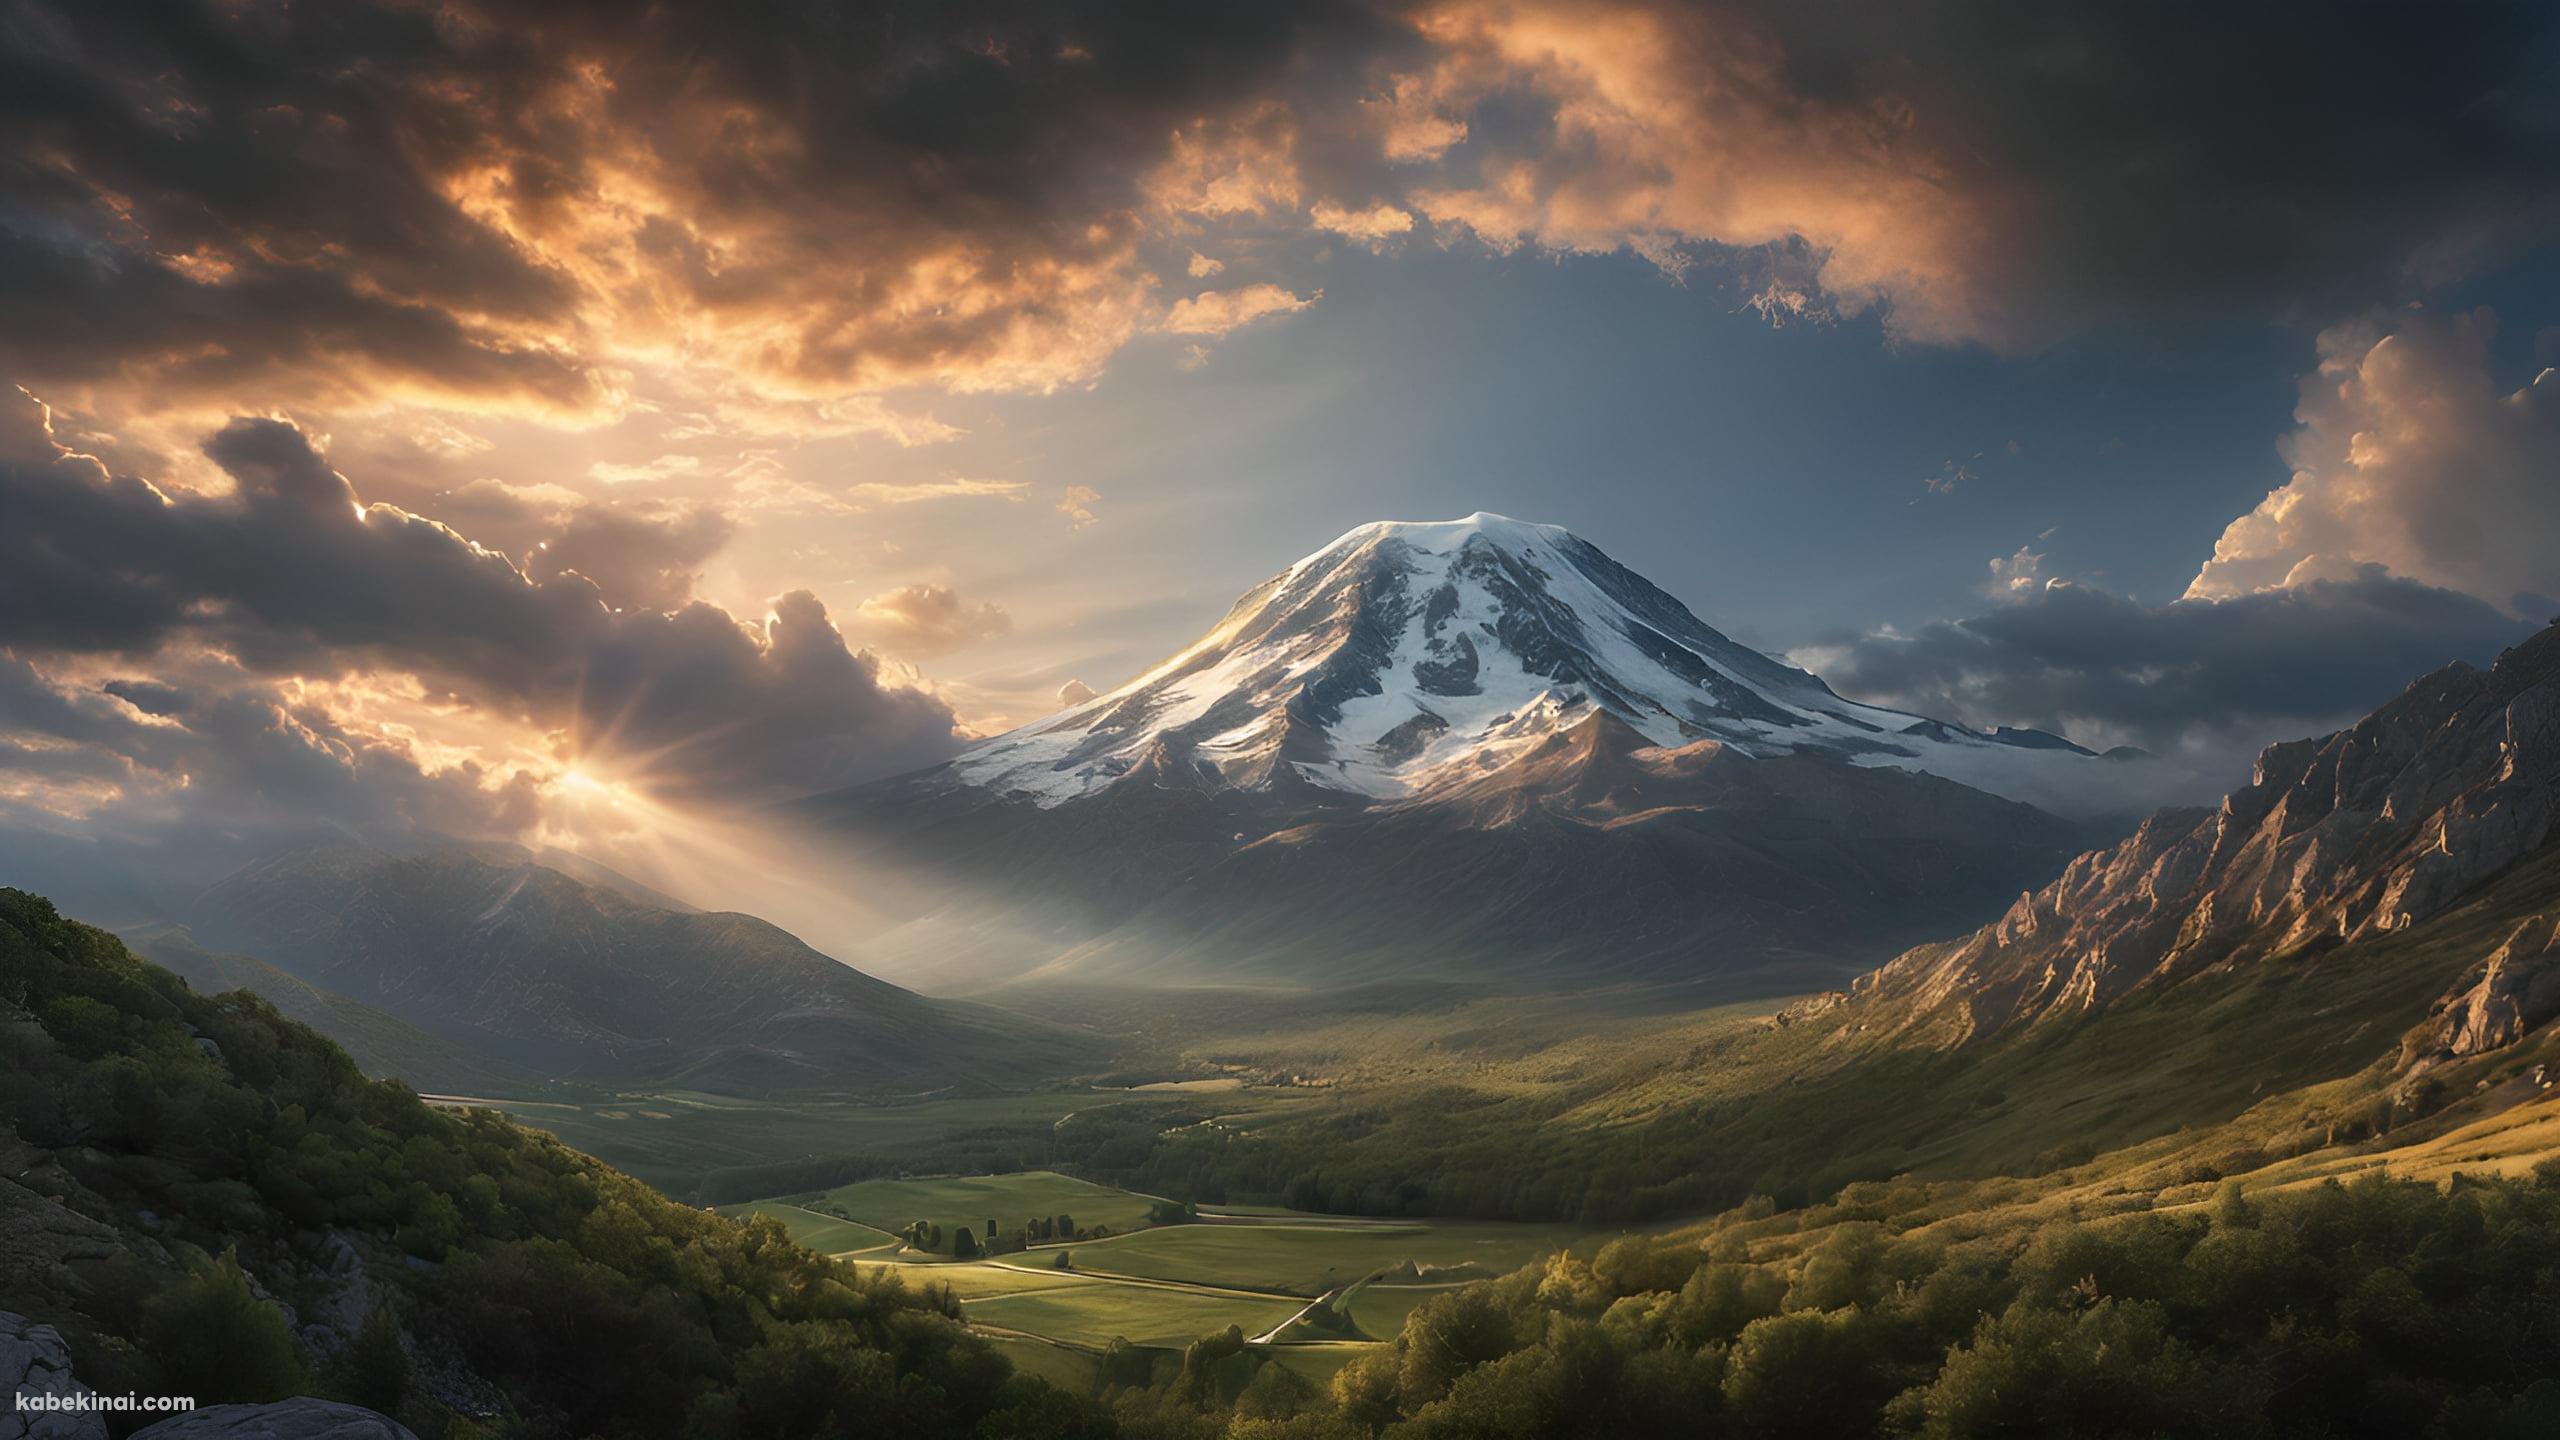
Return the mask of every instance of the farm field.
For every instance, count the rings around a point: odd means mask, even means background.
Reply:
[[[865,1271],[895,1274],[912,1287],[946,1286],[968,1321],[1032,1364],[1090,1377],[1093,1358],[1116,1340],[1168,1352],[1233,1325],[1250,1337],[1273,1335],[1272,1356],[1321,1382],[1368,1344],[1394,1336],[1411,1309],[1469,1279],[1498,1277],[1559,1248],[1597,1242],[1602,1233],[1574,1226],[1329,1217],[1269,1208],[1163,1227],[1146,1224],[1153,1198],[1044,1170],[1010,1174],[865,1181],[817,1194],[723,1208],[732,1213],[758,1209],[835,1242],[859,1241],[921,1218],[950,1228],[1059,1212],[1115,1228],[1109,1237],[1055,1243],[977,1260],[957,1260],[901,1248],[876,1248],[849,1261]],[[1311,1300],[1384,1271],[1406,1279],[1444,1275],[1438,1282],[1367,1285],[1350,1302],[1359,1340],[1291,1322]],[[861,1217],[832,1234],[820,1209]],[[1072,1268],[1056,1268],[1062,1252]]]
[[[895,1231],[921,1218],[949,1228],[964,1225],[981,1229],[990,1218],[1007,1231],[1031,1217],[1071,1216],[1079,1232],[1101,1224],[1118,1233],[1146,1226],[1152,1199],[1047,1171],[1032,1171],[1013,1174],[867,1181],[837,1187],[811,1203],[813,1207],[843,1213],[882,1230]]]
[[[1078,1270],[1193,1283],[1280,1291],[1310,1297],[1410,1263],[1428,1280],[1432,1268],[1470,1267],[1449,1279],[1493,1278],[1552,1251],[1592,1237],[1590,1231],[1570,1227],[1472,1222],[1349,1225],[1307,1218],[1265,1223],[1206,1223],[1157,1228],[1080,1248],[1074,1259]]]
[[[1178,1286],[1132,1284],[1103,1279],[1087,1279],[1077,1283],[964,1301],[964,1314],[969,1321],[1050,1337],[1105,1344],[1115,1336],[1142,1346],[1177,1348],[1233,1325],[1254,1336],[1286,1322],[1304,1303],[1285,1296],[1258,1297]]]
[[[856,1260],[857,1267],[869,1271],[893,1273],[911,1287],[942,1286],[963,1302],[1007,1294],[1069,1287],[1095,1283],[1073,1273],[987,1262],[957,1262]]]
[[[1361,1334],[1375,1340],[1384,1340],[1400,1331],[1408,1314],[1415,1308],[1433,1298],[1450,1293],[1456,1286],[1426,1286],[1396,1287],[1371,1285],[1353,1296],[1348,1308],[1352,1321]]]
[[[741,1219],[754,1215],[767,1215],[781,1222],[795,1242],[824,1254],[836,1254],[899,1245],[897,1236],[860,1223],[818,1213],[774,1200],[716,1207],[717,1213]]]

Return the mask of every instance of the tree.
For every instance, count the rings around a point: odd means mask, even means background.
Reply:
[[[1076,1237],[1076,1229],[1071,1216],[1063,1213],[1055,1218],[1055,1231],[1057,1238],[1070,1240]]]
[[[374,1308],[353,1338],[343,1361],[343,1391],[349,1401],[386,1414],[396,1413],[407,1394],[410,1382],[410,1360],[402,1344],[398,1323],[387,1305]]]
[[[160,1365],[163,1385],[170,1393],[190,1395],[202,1403],[263,1402],[284,1399],[309,1390],[311,1381],[283,1312],[253,1292],[234,1247],[226,1249],[218,1261],[199,1267],[146,1306],[143,1328],[144,1347]]]
[[[955,1259],[974,1259],[978,1256],[980,1248],[976,1242],[973,1230],[964,1225],[955,1230],[952,1237],[952,1253]]]

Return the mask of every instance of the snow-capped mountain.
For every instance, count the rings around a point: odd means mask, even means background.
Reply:
[[[947,782],[1054,806],[1142,774],[1157,782],[1172,771],[1216,785],[1265,790],[1302,783],[1373,800],[1412,798],[1485,773],[1598,712],[1669,748],[1711,739],[1752,758],[1820,752],[1861,764],[1923,771],[2052,809],[2098,761],[2089,751],[2041,731],[1986,733],[1842,699],[1815,676],[1725,637],[1670,596],[1568,530],[1479,512],[1458,521],[1365,524],[1245,593],[1216,627],[1184,651],[1114,691],[972,747],[944,771]]]
[[[852,873],[899,892],[913,917],[854,960],[926,988],[961,989],[1020,977],[1293,984],[1460,978],[1549,987],[1667,982],[1735,994],[1785,994],[1856,972],[1913,943],[1963,931],[2058,872],[2089,834],[2017,798],[2114,789],[2090,782],[2122,768],[2054,735],[1980,732],[1844,700],[1813,676],[1718,634],[1668,595],[1566,530],[1480,514],[1456,522],[1367,524],[1251,589],[1203,639],[1123,687],[976,746],[935,769],[806,801],[796,813],[854,848]]]

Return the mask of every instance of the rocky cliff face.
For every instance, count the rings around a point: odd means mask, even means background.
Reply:
[[[2554,839],[2560,772],[2560,626],[2508,652],[2487,672],[2462,664],[2431,674],[2358,724],[2328,737],[2273,745],[2260,756],[2252,783],[2213,809],[2160,811],[2120,844],[2081,856],[2054,883],[2020,897],[2000,919],[1963,939],[1912,950],[1858,985],[1856,998],[1891,1008],[1902,1028],[1951,1019],[1959,1036],[1979,1036],[2113,1005],[2129,994],[2209,970],[2400,930],[2427,920]],[[2546,920],[2525,927],[2486,965],[2473,991],[2447,1001],[2442,1046],[2457,1052],[2534,1023],[2559,1003]]]

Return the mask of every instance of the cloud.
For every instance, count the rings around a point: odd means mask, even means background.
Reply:
[[[1286,107],[1268,103],[1248,113],[1220,123],[1195,123],[1172,133],[1171,152],[1145,182],[1147,196],[1158,209],[1190,219],[1254,216],[1296,208],[1301,184],[1295,160],[1296,122]]]
[[[1795,653],[1845,694],[1926,713],[2055,730],[2094,745],[2130,743],[2178,757],[2185,784],[2211,795],[2267,740],[2327,731],[2361,717],[2415,678],[2457,659],[2482,663],[2560,612],[2560,380],[2546,369],[2529,386],[2503,393],[2491,380],[2489,345],[2496,321],[2486,310],[2445,318],[2412,308],[2335,327],[2320,336],[2318,369],[2303,380],[2297,428],[2282,441],[2293,478],[2228,527],[2181,600],[2154,607],[2047,574],[2047,553],[2032,542],[1989,562],[1986,611],[1917,628],[1834,636]]]
[[[952,714],[930,694],[882,684],[875,661],[850,649],[814,596],[786,594],[761,621],[743,621],[698,600],[667,610],[612,607],[606,587],[675,600],[681,572],[725,535],[725,518],[698,511],[653,524],[580,511],[560,535],[566,555],[527,570],[448,527],[387,505],[367,506],[298,429],[280,420],[237,419],[206,442],[205,453],[236,485],[230,496],[174,495],[31,436],[27,401],[6,427],[0,493],[12,523],[0,532],[0,648],[49,672],[111,663],[160,681],[184,665],[208,666],[243,683],[338,682],[354,677],[414,677],[423,704],[635,772],[666,793],[731,804],[803,792],[932,761],[954,746]]]
[[[1156,328],[1173,334],[1221,336],[1260,320],[1309,308],[1323,295],[1321,289],[1303,298],[1280,286],[1268,283],[1258,283],[1233,290],[1207,292],[1175,302]]]
[[[1041,393],[1088,383],[1155,320],[1207,234],[1339,233],[1375,246],[1423,219],[1501,249],[1636,253],[1677,274],[1703,258],[1734,267],[1763,314],[1794,319],[1873,311],[1902,339],[2031,348],[2095,322],[2240,303],[2267,314],[2427,287],[2552,233],[2560,138],[2537,101],[2552,90],[2550,16],[2532,6],[2337,7],[2291,0],[2214,13],[2115,0],[2064,8],[1921,0],[1846,25],[1778,0],[1315,0],[1315,4],[1062,8],[1037,0],[894,7],[876,24],[847,24],[830,8],[357,0],[321,7],[215,7],[166,24],[133,24],[113,7],[36,0],[0,42],[0,366],[82,411],[367,413],[416,404],[591,425],[629,412],[667,371],[772,434],[871,434],[905,446],[950,438],[948,424],[881,398],[905,389]]]
[[[1088,486],[1077,484],[1066,486],[1053,508],[1067,519],[1071,528],[1082,529],[1096,523],[1098,517],[1093,508],[1102,498],[1100,492]]]
[[[1345,237],[1375,249],[1394,237],[1409,233],[1413,228],[1413,216],[1395,205],[1382,203],[1362,210],[1354,210],[1327,202],[1319,202],[1310,210],[1310,219],[1319,229]]]
[[[523,568],[537,583],[575,574],[595,584],[604,601],[618,609],[675,610],[691,598],[699,578],[699,567],[726,544],[737,528],[734,519],[716,508],[697,506],[644,511],[590,504],[573,509],[555,534],[537,544]]]
[[[2131,743],[2172,759],[2177,773],[2164,778],[2198,795],[2217,793],[2271,740],[2327,732],[2377,707],[2416,678],[2459,658],[2482,664],[2535,629],[2466,594],[2375,573],[2218,600],[2188,599],[2154,607],[2069,581],[2037,581],[2014,564],[1995,562],[2005,598],[1977,615],[1902,631],[1839,636],[1792,653],[1843,695],[1926,714],[2047,729],[2097,747]],[[2042,557],[2022,554],[2028,573]]]
[[[2304,382],[2297,429],[2283,446],[2293,477],[2225,531],[2186,593],[2195,599],[2223,598],[2359,574],[2370,568],[2469,593],[2532,619],[2549,618],[2560,594],[2560,373],[2547,369],[2521,389],[2502,393],[2491,377],[2489,347],[2497,322],[2486,310],[2444,317],[2411,310],[2336,326],[2319,337],[2319,369]]]
[[[941,479],[907,484],[868,482],[849,487],[844,494],[859,507],[898,506],[955,498],[993,498],[1019,501],[1029,482],[963,477],[946,477]]]
[[[528,770],[435,754],[395,726],[370,725],[335,710],[314,688],[221,673],[213,666],[186,687],[128,678],[57,680],[15,655],[0,652],[0,868],[13,884],[38,886],[102,920],[152,918],[250,856],[285,846],[360,835],[444,834],[470,838],[512,838],[538,823],[542,787]]]
[[[1059,13],[1039,3],[907,8],[877,24],[847,24],[824,7],[760,11],[470,0],[434,7],[356,0],[319,9],[217,9],[145,26],[97,6],[22,6],[0,53],[0,146],[0,363],[51,391],[213,411],[257,405],[347,409],[415,402],[591,419],[619,408],[629,368],[679,364],[769,397],[814,402],[914,384],[960,392],[1043,391],[1088,380],[1157,308],[1137,243],[1148,228],[1293,204],[1291,76],[1354,66],[1392,28],[1350,3]]]
[[[913,659],[929,658],[1012,631],[1012,616],[1001,606],[991,602],[968,602],[946,584],[917,582],[864,600],[851,620],[859,632],[893,654]]]
[[[1213,277],[1225,269],[1225,263],[1196,251],[1192,251],[1185,272],[1194,279]]]
[[[2031,546],[2023,545],[2010,556],[1996,558],[1988,563],[1991,579],[1991,589],[1996,594],[2022,594],[2042,588],[2047,582],[2042,573],[2042,567],[2047,555],[2032,550]]]
[[[2091,323],[2241,302],[2262,313],[2437,282],[2552,229],[2560,137],[2532,100],[2553,82],[2548,16],[2518,7],[2353,10],[2293,0],[2206,15],[2123,1],[2058,8],[1944,0],[1889,7],[1848,27],[1818,8],[1768,3],[1694,4],[1451,0],[1416,12],[1432,61],[1373,103],[1390,120],[1387,159],[1445,161],[1416,179],[1405,200],[1443,229],[1473,232],[1494,247],[1640,254],[1676,273],[1705,252],[1806,249],[1805,281],[1766,288],[1781,313],[1874,311],[1904,339],[2032,350]]]
[[[1084,704],[1096,698],[1097,692],[1089,685],[1077,678],[1072,678],[1059,687],[1056,698],[1058,708],[1063,710]]]

